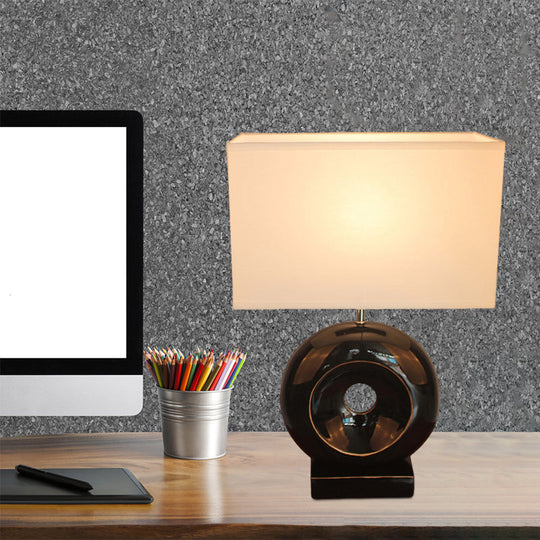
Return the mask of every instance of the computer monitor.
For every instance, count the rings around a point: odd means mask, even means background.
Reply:
[[[141,115],[134,111],[2,111],[0,115],[0,414],[4,416],[39,415],[135,415],[141,410],[143,398],[142,381],[142,225],[143,129]]]

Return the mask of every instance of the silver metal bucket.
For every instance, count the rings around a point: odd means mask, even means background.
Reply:
[[[161,413],[164,451],[168,456],[185,459],[208,459],[217,458],[225,455],[227,438],[230,396],[232,388],[215,391],[179,391],[158,387],[158,395]]]

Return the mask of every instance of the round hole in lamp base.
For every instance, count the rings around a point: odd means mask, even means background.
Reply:
[[[435,426],[439,407],[439,392],[436,373],[427,353],[411,337],[397,329],[380,323],[351,321],[334,325],[320,331],[309,338],[293,353],[284,373],[281,389],[281,408],[286,427],[295,442],[311,459],[311,494],[316,498],[411,497],[414,491],[414,477],[410,457],[427,439]],[[350,397],[351,391],[357,389],[372,394],[359,401],[359,411]]]

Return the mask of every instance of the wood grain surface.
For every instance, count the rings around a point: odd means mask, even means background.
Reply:
[[[10,468],[22,463],[41,468],[122,467],[130,469],[154,497],[155,503],[147,505],[0,505],[2,538],[206,538],[275,538],[279,537],[300,538],[417,538],[462,538],[540,538],[540,433],[434,433],[412,459],[416,478],[415,496],[411,499],[312,500],[310,496],[309,460],[286,433],[229,433],[227,455],[221,459],[206,461],[187,461],[164,456],[160,433],[113,433],[5,438],[1,440],[1,468]]]

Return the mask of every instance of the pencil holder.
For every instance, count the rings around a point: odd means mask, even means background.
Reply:
[[[166,455],[177,458],[200,460],[218,458],[225,455],[227,438],[230,396],[232,388],[209,391],[179,391],[158,387],[158,396],[160,405],[164,451]]]

